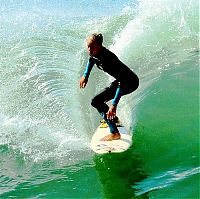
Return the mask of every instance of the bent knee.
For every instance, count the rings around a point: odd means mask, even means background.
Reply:
[[[135,91],[135,89],[136,91],[139,86],[139,79],[136,75],[136,77],[132,84],[132,91],[131,92]]]
[[[95,96],[91,101],[91,105],[96,108],[98,105],[98,101]]]

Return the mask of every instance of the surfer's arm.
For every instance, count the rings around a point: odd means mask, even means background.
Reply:
[[[106,113],[107,115],[107,119],[111,119],[110,120],[114,119],[114,118],[116,115],[116,111],[117,105],[122,95],[120,84],[119,84],[116,90],[115,96],[112,101],[112,104],[109,108],[108,112]]]
[[[87,84],[89,76],[93,66],[94,66],[94,62],[95,63],[93,59],[90,57],[86,66],[86,68],[83,75],[80,80],[79,85],[80,83],[80,88],[85,88],[85,87]]]
[[[88,79],[91,71],[94,65],[94,60],[90,57],[87,63],[86,68],[84,72],[83,76]]]
[[[122,95],[120,84],[119,84],[116,91],[114,99],[112,100],[112,104],[113,106],[117,106],[117,104],[118,104],[120,99]]]
[[[106,113],[107,117],[107,119],[111,119],[110,120],[114,119],[116,115],[116,111],[117,105],[122,95],[120,84],[119,84],[116,90],[115,96],[113,100],[112,99],[112,104],[109,108],[108,112]]]

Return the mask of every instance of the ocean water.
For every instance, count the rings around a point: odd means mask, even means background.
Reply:
[[[176,199],[185,198],[196,199],[200,197],[199,188],[199,68],[199,3],[195,0],[143,0],[139,1],[129,0],[75,0],[44,0],[0,0],[0,174],[0,198],[121,198],[161,198]],[[84,70],[88,55],[85,46],[86,35],[99,30],[104,36],[104,45],[112,51],[140,77],[140,87],[132,94],[122,97],[117,112],[123,123],[133,134],[133,146],[126,152],[119,154],[95,155],[89,147],[92,135],[98,124],[100,117],[90,104],[91,98],[100,90],[109,84],[113,79],[94,67],[87,86],[84,90],[79,90],[79,80]]]

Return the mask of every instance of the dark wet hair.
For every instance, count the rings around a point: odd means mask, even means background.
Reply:
[[[103,35],[100,33],[95,33],[91,34],[88,38],[93,38],[91,39],[97,43],[97,44],[102,45],[103,41]]]

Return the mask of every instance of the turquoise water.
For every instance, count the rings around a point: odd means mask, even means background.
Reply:
[[[0,20],[0,146],[0,198],[157,198],[188,198],[195,199],[199,198],[199,79],[198,2],[193,0],[139,1],[110,1],[67,1],[61,0],[57,1],[49,0],[45,2],[40,0],[31,1],[27,0],[14,2],[2,0],[0,6],[1,13]],[[100,118],[97,113],[90,105],[90,101],[94,94],[109,84],[112,79],[97,69],[93,70],[87,86],[84,90],[79,90],[79,81],[87,61],[87,53],[85,47],[85,37],[93,31],[101,31],[105,39],[104,44],[119,56],[121,60],[140,76],[140,87],[136,92],[122,98],[118,107],[118,114],[124,124],[133,134],[133,146],[126,152],[119,154],[96,155],[89,148],[90,140]]]

